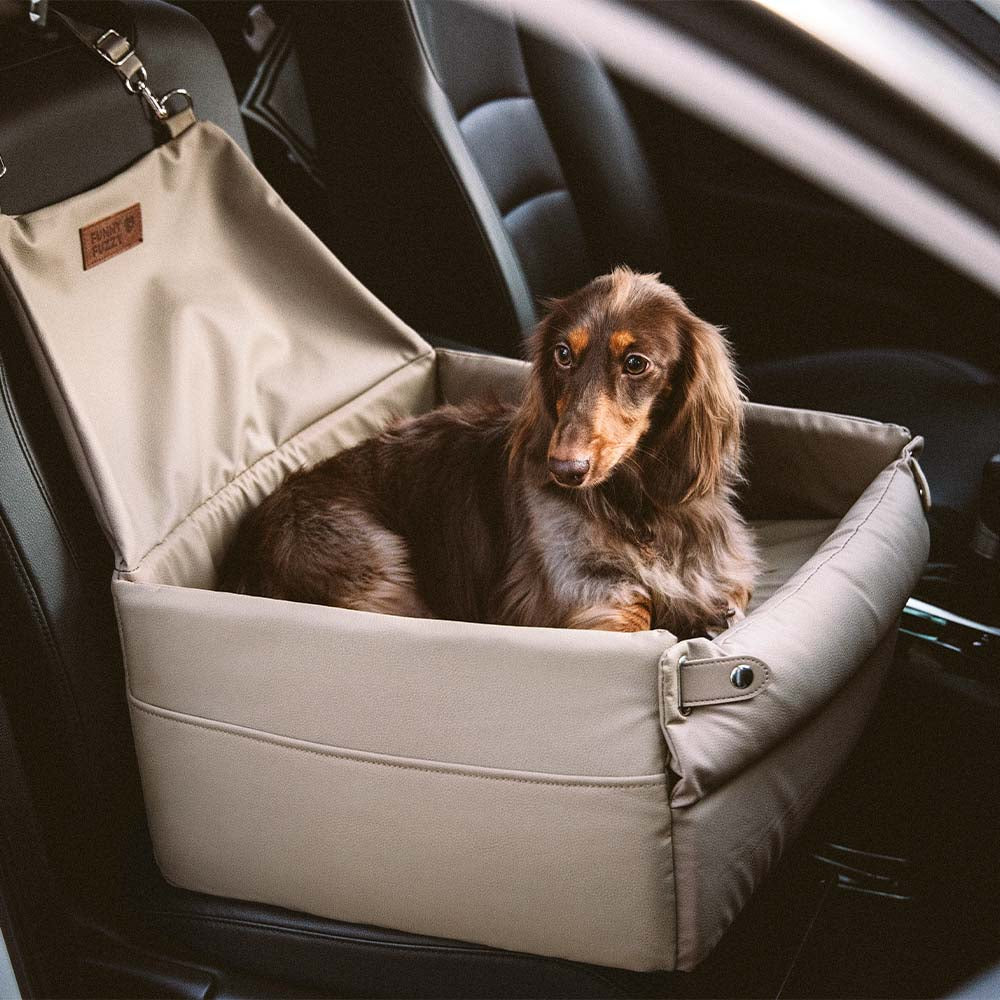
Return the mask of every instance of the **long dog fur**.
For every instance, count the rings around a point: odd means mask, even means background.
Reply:
[[[621,268],[554,303],[531,337],[533,369],[525,399],[519,407],[483,402],[443,407],[406,421],[289,479],[244,521],[223,570],[221,587],[237,592],[393,614],[508,624],[631,631],[663,627],[680,636],[715,630],[748,604],[757,564],[748,529],[734,505],[734,489],[740,481],[742,398],[727,343],[718,330],[693,315],[675,291],[649,276]],[[566,476],[567,464],[586,473]]]

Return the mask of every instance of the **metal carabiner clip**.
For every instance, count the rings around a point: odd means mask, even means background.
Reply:
[[[160,97],[156,96],[147,83],[147,74],[144,66],[140,66],[138,73],[125,81],[125,87],[129,92],[142,96],[153,111],[156,117],[160,121],[167,119],[170,115],[168,104],[171,99],[178,96],[184,98],[188,107],[193,107],[193,99],[186,89],[178,88],[170,91]]]

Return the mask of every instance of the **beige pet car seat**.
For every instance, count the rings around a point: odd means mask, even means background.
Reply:
[[[515,400],[522,390],[527,366],[510,360],[433,349],[361,286],[285,206],[226,134],[184,112],[170,118],[175,137],[96,189],[24,216],[0,216],[0,267],[83,479],[118,558],[112,583],[127,670],[127,689],[155,853],[165,877],[177,886],[391,928],[628,969],[690,969],[707,954],[792,837],[863,728],[892,652],[898,616],[927,556],[926,487],[915,458],[920,443],[900,427],[820,413],[747,405],[751,466],[746,506],[767,565],[749,617],[711,642],[655,631],[627,634],[416,620],[215,592],[216,571],[240,519],[293,471],[372,435],[394,417],[491,391]]]

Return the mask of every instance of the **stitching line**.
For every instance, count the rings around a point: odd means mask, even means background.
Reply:
[[[461,942],[440,944],[427,942],[353,937],[349,933],[283,926],[275,922],[241,917],[220,917],[194,912],[161,908],[151,911],[162,919],[232,926],[257,930],[264,934],[274,934],[300,938],[344,942],[357,947],[400,950],[446,955],[471,955],[482,956],[486,959],[520,965],[541,963],[559,966],[573,966],[575,971],[613,989],[615,996],[626,996],[618,986],[598,972],[554,956],[531,955],[521,952],[499,951],[492,946]]]
[[[456,115],[456,120],[460,127],[464,124],[469,117],[482,109],[492,105],[506,102],[521,101],[529,101],[536,105],[537,102],[533,95],[512,94],[514,95],[502,95],[495,97],[488,98],[463,111],[460,116]]]
[[[528,195],[508,209],[502,213],[502,218],[505,224],[517,213],[533,202],[556,195],[563,194],[570,198],[568,189],[564,185],[547,189],[534,194]]]
[[[79,750],[86,744],[79,700],[69,679],[65,659],[40,600],[37,589],[25,565],[19,549],[9,530],[6,520],[0,514],[0,543],[6,551],[9,563],[16,572],[24,595],[46,648],[55,668],[52,672],[64,703],[68,706],[72,732],[69,737]],[[91,792],[96,795],[90,769],[85,769],[86,780],[91,786]]]
[[[667,720],[667,710],[670,704],[667,689],[668,676],[665,667],[669,667],[669,662],[666,651],[661,657],[659,665],[659,686],[661,721],[661,727],[667,747],[669,760],[667,765],[676,764],[675,771],[679,779],[683,779],[687,772],[681,748],[668,736],[669,723],[676,721],[673,719]],[[677,705],[678,711],[682,710],[683,706]]]
[[[750,625],[759,623],[763,617],[768,617],[785,603],[800,592],[826,564],[842,553],[847,546],[855,537],[881,505],[900,470],[900,460],[897,460],[892,473],[882,492],[873,504],[871,508],[846,539],[819,564],[813,570],[796,588],[770,607],[761,608],[765,615],[758,614],[755,618],[750,616],[742,623],[719,639],[719,643],[727,642]]]
[[[325,759],[334,759],[352,763],[423,772],[446,776],[539,785],[587,789],[602,789],[628,791],[658,786],[664,780],[657,777],[641,783],[633,782],[629,784],[609,783],[590,783],[521,778],[511,776],[480,774],[394,762],[362,759],[332,751],[328,752],[305,747],[293,746],[273,741],[264,737],[234,731],[191,720],[164,715],[138,702],[134,697],[130,697],[131,705],[139,711],[164,721],[192,727],[223,735],[247,740],[274,748],[309,754]]]

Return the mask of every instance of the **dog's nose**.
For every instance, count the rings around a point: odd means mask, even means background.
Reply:
[[[590,465],[589,459],[575,459],[565,460],[553,458],[549,458],[548,467],[555,480],[562,485],[569,486],[580,486],[589,469]]]

